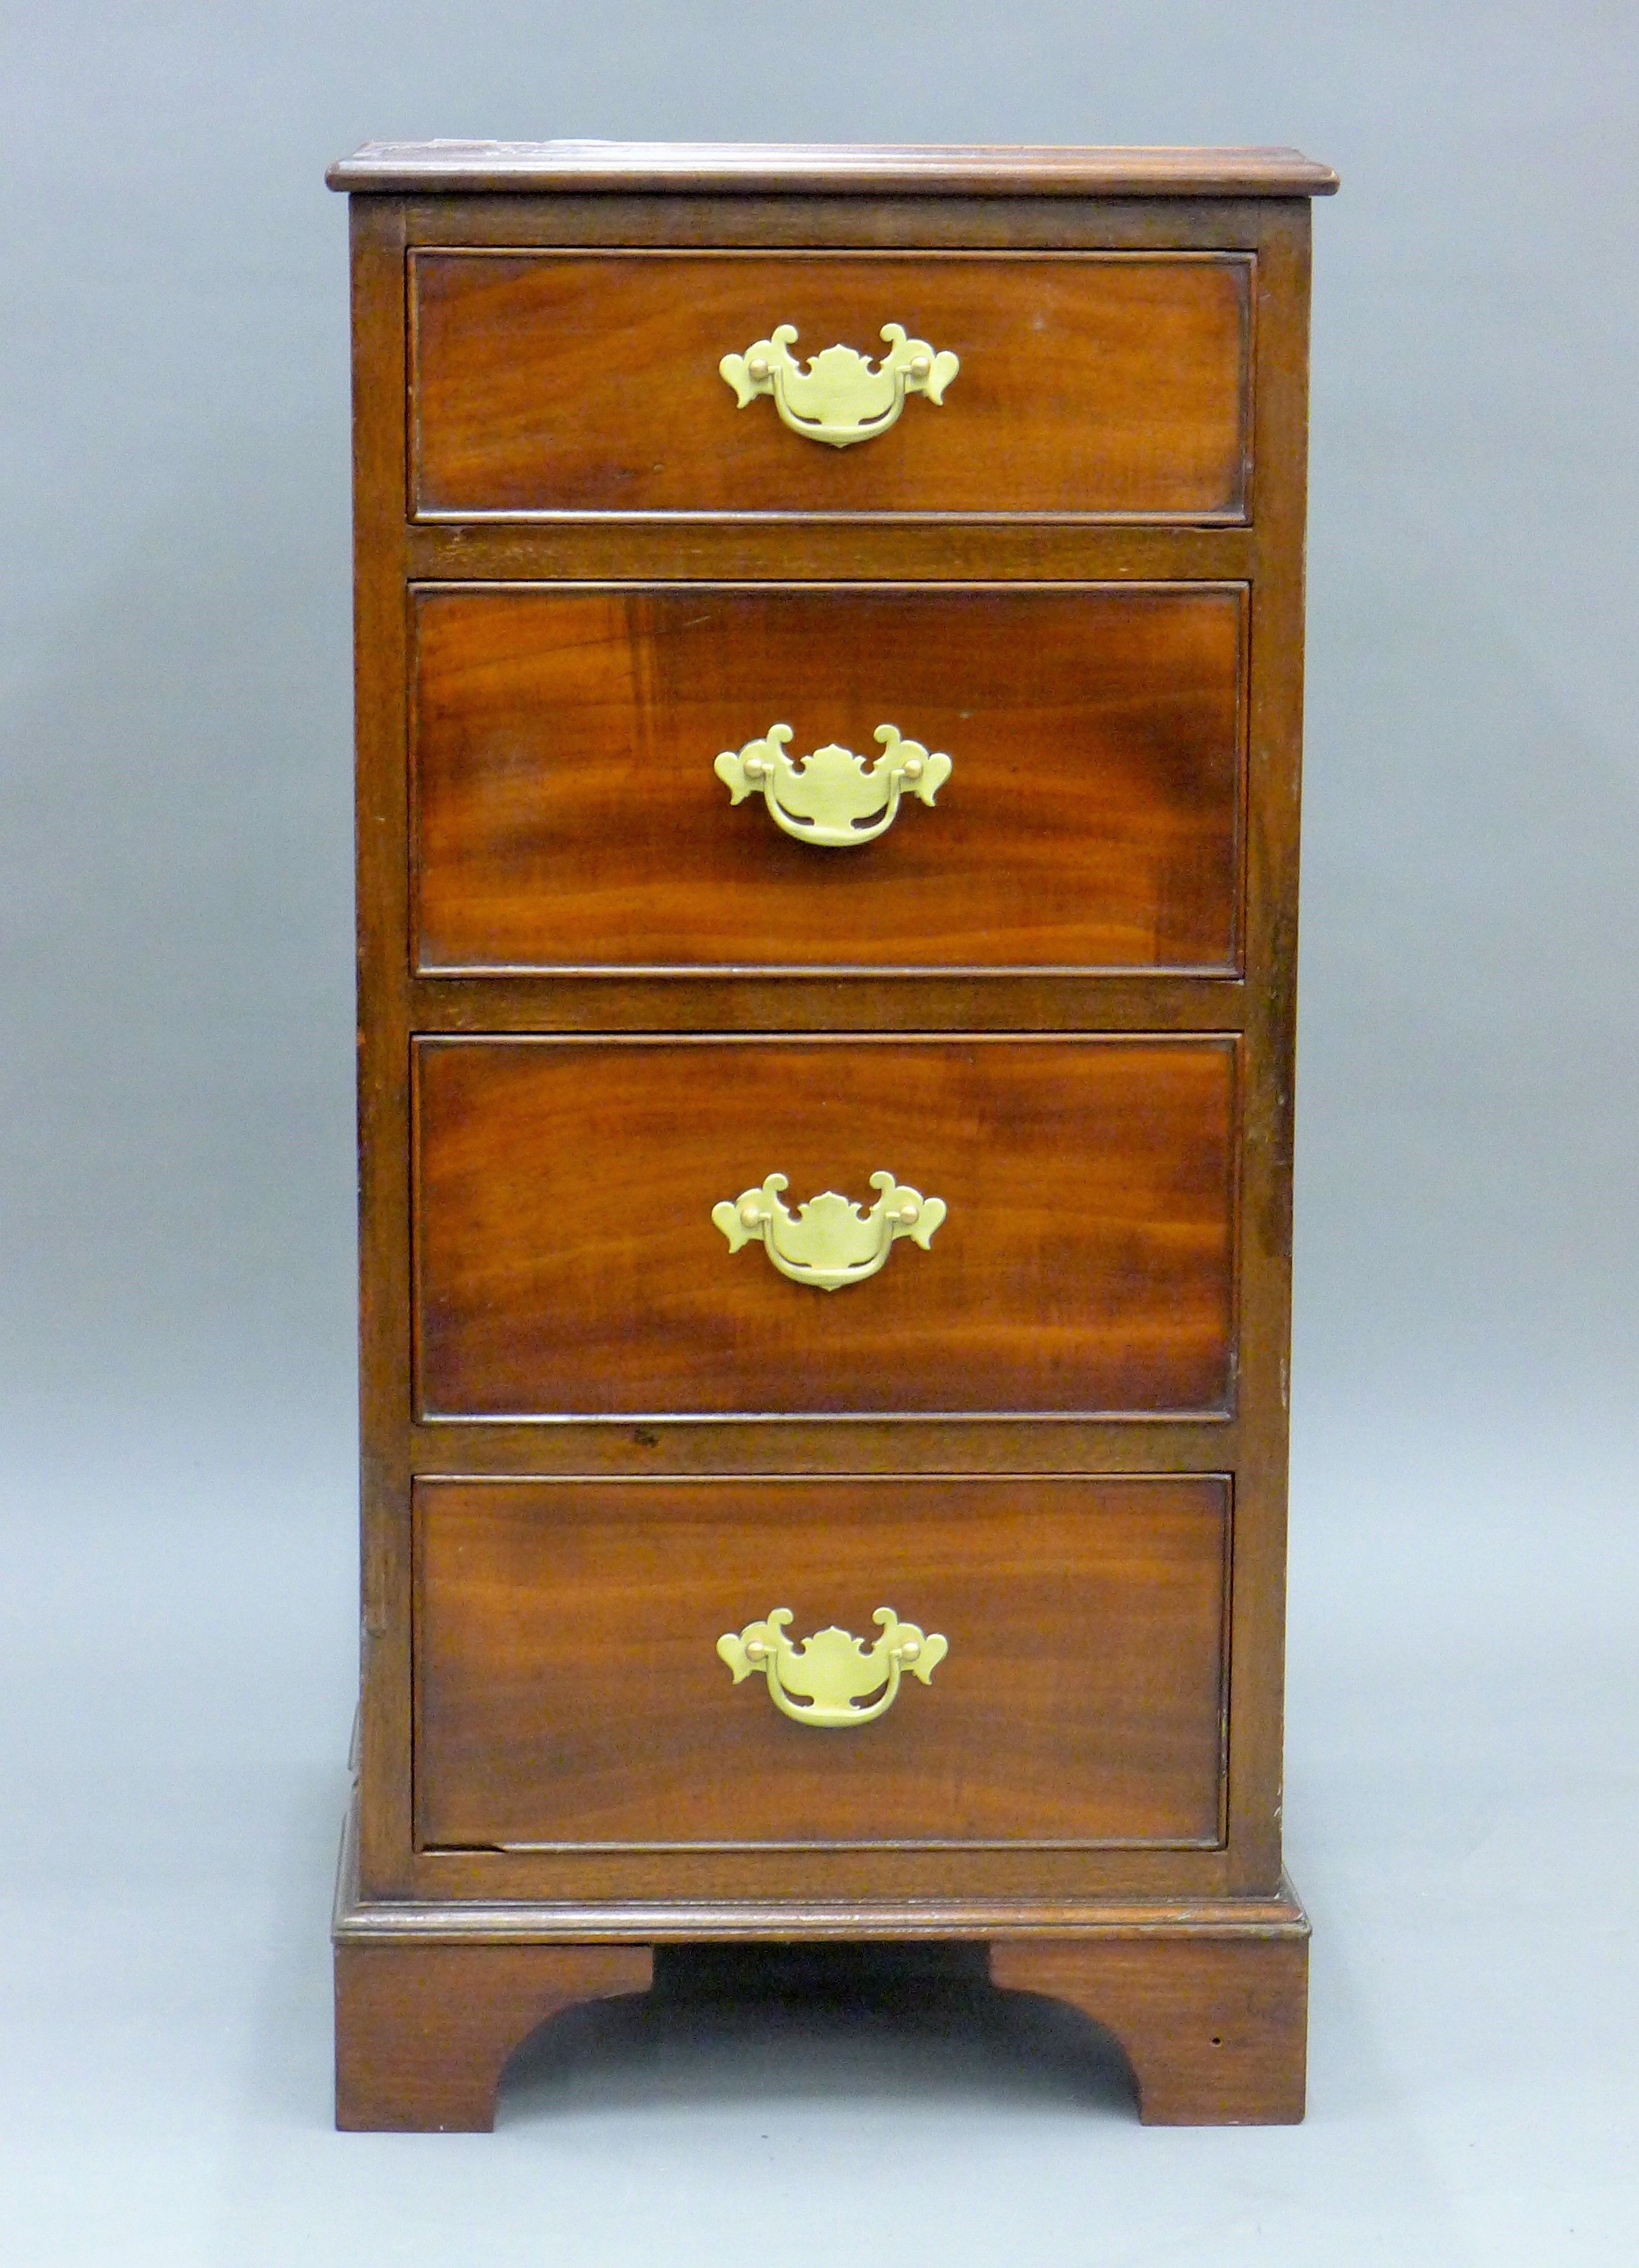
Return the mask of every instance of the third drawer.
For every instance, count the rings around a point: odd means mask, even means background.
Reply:
[[[1218,1412],[1230,1406],[1234,1375],[1237,1042],[1229,1035],[593,1040],[520,1036],[420,1041],[415,1049],[415,1300],[418,1402],[425,1418]]]

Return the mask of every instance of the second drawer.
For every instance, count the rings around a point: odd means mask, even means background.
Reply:
[[[887,587],[422,588],[414,598],[415,963],[425,972],[651,968],[1073,968],[1232,974],[1238,968],[1246,593],[1241,585]]]

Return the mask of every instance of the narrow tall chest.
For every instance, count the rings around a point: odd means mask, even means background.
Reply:
[[[1336,180],[1294,151],[435,144],[368,146],[329,173],[351,196],[355,413],[363,1628],[358,1771],[336,1918],[338,2123],[351,2127],[484,2128],[511,2050],[565,2004],[647,1988],[657,1948],[698,1941],[958,1940],[983,1949],[995,1984],[1066,1999],[1116,2034],[1150,2122],[1287,2121],[1303,2115],[1308,1925],[1281,1867],[1281,1748],[1310,201]]]

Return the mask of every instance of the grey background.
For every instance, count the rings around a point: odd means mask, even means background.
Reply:
[[[33,2264],[665,2260],[669,2266],[857,2247],[953,2267],[1030,2256],[1122,2263],[1630,2263],[1639,2247],[1635,1513],[1636,20],[1632,4],[1298,4],[1298,0],[604,0],[598,7],[51,0],[8,12],[0,99],[4,674],[0,2243]],[[320,186],[327,159],[372,136],[1295,142],[1340,167],[1344,192],[1318,208],[1300,1121],[1288,1852],[1317,1921],[1310,2123],[1293,2132],[1141,2133],[1082,2037],[1016,2005],[1002,2018],[934,2009],[781,2010],[575,2018],[511,2088],[493,2139],[335,2137],[329,2131],[325,1922],[351,1703],[353,1362],[345,214]]]

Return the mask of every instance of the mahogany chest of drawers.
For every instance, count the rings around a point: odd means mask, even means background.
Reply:
[[[996,1984],[1072,2000],[1119,2037],[1149,2121],[1288,2120],[1303,2114],[1307,1924],[1281,1870],[1279,1822],[1310,202],[1334,177],[1290,151],[819,150],[435,144],[366,148],[329,175],[352,195],[362,1236],[363,1646],[358,1780],[336,1916],[338,2122],[355,2127],[485,2127],[506,2055],[556,2007],[648,1984],[654,1948],[697,1940],[956,1940],[985,1947]]]

